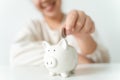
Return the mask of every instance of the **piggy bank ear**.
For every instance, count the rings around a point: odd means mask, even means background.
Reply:
[[[58,46],[62,46],[62,48],[66,49],[68,45],[67,41],[64,39],[60,40],[60,42],[58,44]]]
[[[50,47],[50,44],[48,42],[44,41],[42,44],[44,48]]]

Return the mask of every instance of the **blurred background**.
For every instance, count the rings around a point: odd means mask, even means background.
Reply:
[[[65,13],[68,13],[70,10],[75,9],[82,10],[86,12],[89,16],[91,16],[95,23],[97,28],[100,35],[100,37],[104,44],[108,49],[110,54],[110,58],[112,63],[120,63],[120,0],[62,0],[63,4],[62,8]],[[31,0],[0,0],[0,65],[9,65],[9,54],[10,46],[16,34],[21,28],[21,27],[23,24],[31,19],[36,19],[34,18],[40,19],[42,18],[41,14],[37,11],[33,5]]]

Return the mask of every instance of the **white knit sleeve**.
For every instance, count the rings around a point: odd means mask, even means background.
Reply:
[[[92,59],[95,63],[106,63],[110,62],[110,56],[108,50],[105,46],[104,44],[103,46],[103,42],[101,40],[99,35],[97,31],[96,32],[92,34],[93,39],[95,40],[97,44],[97,48],[96,49],[92,54],[88,55],[87,56],[87,57]]]
[[[42,41],[43,41],[42,35],[40,27],[40,24],[37,23],[33,21],[31,21],[31,22],[27,24],[27,25],[23,27],[22,31],[19,32],[11,47],[10,54],[10,65],[13,66],[18,66],[31,65],[35,65],[40,66],[43,62],[43,58],[44,50],[42,45]],[[39,25],[39,29],[38,27]]]

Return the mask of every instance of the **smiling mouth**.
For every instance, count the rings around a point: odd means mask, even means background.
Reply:
[[[46,11],[52,11],[56,3],[56,1],[52,1],[51,3],[46,3],[42,5],[42,8]]]

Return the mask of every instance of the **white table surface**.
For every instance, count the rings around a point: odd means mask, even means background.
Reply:
[[[75,73],[75,74],[68,78],[62,78],[58,76],[54,77],[52,77],[48,75],[48,71],[43,67],[38,67],[36,66],[32,67],[28,66],[24,67],[20,67],[12,68],[8,66],[0,66],[0,80],[120,80],[120,64],[94,64],[92,65],[79,65],[76,70]]]

